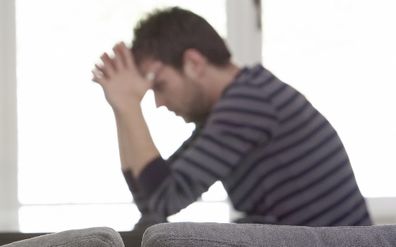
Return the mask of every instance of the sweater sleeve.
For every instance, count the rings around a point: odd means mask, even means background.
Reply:
[[[147,164],[147,169],[143,170],[139,178],[135,178],[131,170],[124,170],[123,173],[126,182],[136,204],[139,210],[143,215],[146,214],[159,213],[150,211],[148,207],[148,202],[149,196],[162,182],[169,174],[170,170],[167,166],[172,166],[174,160],[178,159],[181,153],[183,153],[191,144],[197,136],[200,131],[200,126],[197,126],[190,138],[189,138],[165,161],[160,155],[154,159]]]
[[[166,215],[172,215],[193,202],[216,181],[227,178],[244,157],[248,155],[251,150],[260,144],[270,141],[278,124],[276,113],[272,105],[263,98],[258,98],[257,88],[250,87],[236,90],[229,89],[226,95],[217,103],[202,130],[194,142],[172,162],[172,166],[168,165],[165,160],[159,159],[148,165],[137,179],[138,183],[147,199],[147,207],[151,211]]]
[[[124,170],[123,173],[126,182],[131,193],[132,193],[133,199],[139,210],[142,214],[147,214],[148,212],[148,197],[143,193],[141,191],[138,184],[136,179],[133,174],[131,170]]]

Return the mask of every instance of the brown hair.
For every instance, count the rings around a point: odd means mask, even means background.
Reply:
[[[192,48],[197,50],[208,59],[209,62],[217,66],[223,66],[229,63],[231,55],[224,41],[209,23],[203,18],[190,11],[176,7],[154,11],[138,23],[134,30],[134,39],[132,43],[132,50],[137,64],[139,64],[145,59],[149,58],[159,60],[164,63],[170,65],[181,71],[183,64],[183,55],[185,50]]]

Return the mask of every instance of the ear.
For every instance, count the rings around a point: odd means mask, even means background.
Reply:
[[[203,73],[207,65],[208,65],[206,57],[203,56],[198,50],[194,49],[190,48],[192,49],[187,49],[183,54],[183,71],[185,75],[191,78],[195,79],[201,76]]]

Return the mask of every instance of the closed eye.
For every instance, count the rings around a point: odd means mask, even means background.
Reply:
[[[154,82],[153,85],[152,89],[157,92],[160,92],[164,90],[165,85],[165,81],[161,80],[158,80]]]

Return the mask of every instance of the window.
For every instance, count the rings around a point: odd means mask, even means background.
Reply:
[[[396,3],[390,0],[371,1],[367,0],[323,1],[305,0],[301,1],[285,0],[265,0],[263,6],[263,61],[268,68],[283,80],[301,90],[333,124],[343,140],[350,157],[360,189],[365,197],[396,197],[396,181],[393,176],[396,172],[396,158],[394,154],[396,134],[395,94],[396,90],[394,69],[396,65],[396,35],[393,31],[396,18],[394,14]]]
[[[226,27],[231,25],[226,20],[230,13],[225,4],[246,2],[226,0],[204,1],[184,0],[118,0],[84,1],[16,0],[18,95],[18,153],[19,200],[22,204],[19,213],[20,224],[19,231],[54,231],[98,225],[108,225],[120,230],[129,230],[140,215],[137,209],[130,203],[132,199],[120,172],[114,120],[111,111],[103,97],[101,89],[90,81],[90,70],[102,51],[111,49],[114,42],[121,40],[128,42],[132,39],[132,27],[141,15],[155,6],[176,5],[191,9],[209,20],[224,38],[229,32]],[[321,1],[263,0],[263,61],[266,66],[283,80],[301,90],[331,121],[339,133],[349,153],[358,182],[364,195],[370,197],[395,197],[395,158],[392,154],[393,142],[396,136],[394,107],[395,77],[392,71],[396,64],[395,35],[393,31],[395,2],[390,0],[371,1],[367,0]],[[162,155],[167,158],[190,133],[193,127],[176,118],[165,124],[163,119],[171,118],[166,110],[160,109],[153,112],[144,110],[150,129]],[[227,220],[230,215],[224,192],[218,182],[209,194],[203,194],[203,201],[192,205],[170,220],[190,219],[198,221],[203,219],[188,213],[189,209],[194,212],[214,210],[208,218]],[[248,18],[243,8],[232,8],[234,26],[242,23]],[[393,212],[394,204],[378,200],[377,212]],[[8,12],[0,8],[1,27],[3,31],[9,20]],[[6,54],[0,60],[7,65],[0,68],[1,73],[13,69]],[[143,102],[145,109],[153,109],[153,100],[150,92]],[[1,105],[2,115],[14,117],[15,110]],[[0,81],[2,97],[13,91]],[[8,201],[0,198],[0,214],[9,215],[3,206]],[[6,167],[0,176],[0,187],[7,182]],[[11,39],[4,44],[0,38],[0,52],[7,51]],[[1,156],[0,161],[13,163],[16,158],[9,154],[4,160]],[[11,10],[12,0],[3,0],[0,4]],[[15,133],[12,127],[11,133],[1,144],[3,148]],[[8,133],[9,128],[0,124],[0,134]],[[240,36],[240,30],[233,30],[233,41]],[[16,187],[12,185],[8,197],[14,199],[11,195]],[[389,214],[383,214],[384,222],[389,220]],[[237,42],[233,48],[241,48],[241,44]],[[181,135],[175,137],[175,130]]]
[[[133,28],[138,19],[145,13],[156,7],[175,5],[190,9],[206,18],[225,38],[226,32],[226,12],[225,1],[177,1],[173,0],[161,1],[141,1],[119,0],[88,1],[66,0],[61,1],[41,0],[16,0],[17,41],[18,109],[18,126],[19,200],[22,205],[20,212],[20,228],[24,231],[42,231],[84,227],[94,224],[99,214],[102,222],[121,230],[130,229],[139,216],[137,209],[130,203],[132,199],[121,173],[119,162],[115,124],[111,109],[104,100],[102,89],[91,81],[91,70],[102,52],[106,50],[110,51],[114,43],[121,40],[130,43]],[[168,157],[191,133],[194,126],[185,124],[182,119],[174,117],[164,109],[155,110],[152,93],[148,93],[143,102],[144,112],[155,142],[164,157]],[[217,185],[211,190],[217,190],[222,196],[221,186]],[[38,221],[43,222],[43,228],[36,226]],[[224,213],[225,203],[219,206]],[[48,214],[44,219],[38,216]]]

